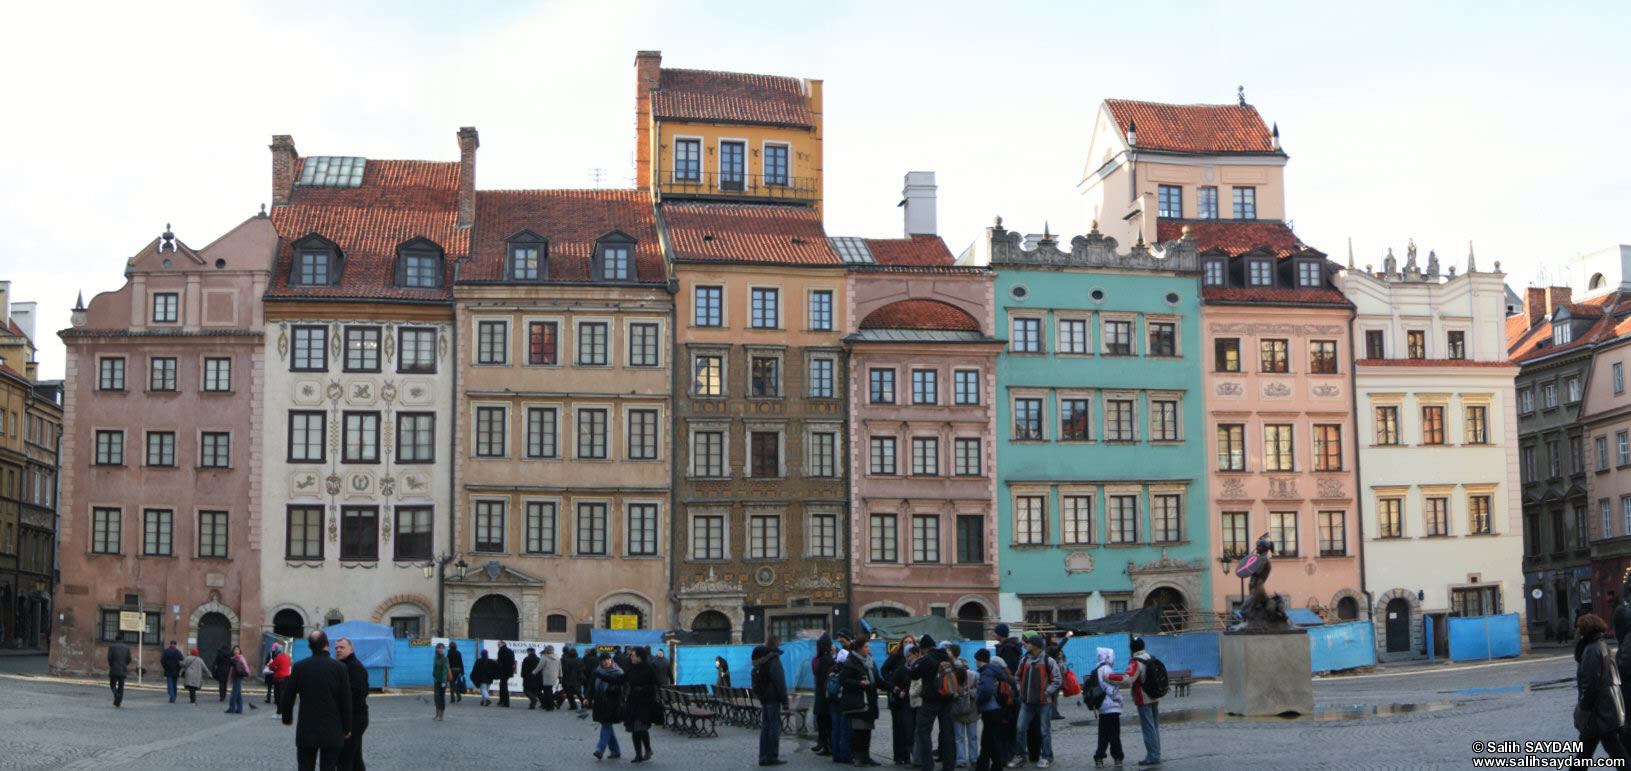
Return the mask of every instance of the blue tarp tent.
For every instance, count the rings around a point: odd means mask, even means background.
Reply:
[[[325,627],[324,631],[332,643],[342,637],[348,638],[352,642],[356,655],[365,668],[389,668],[395,666],[395,643],[393,629],[388,626],[361,621],[348,621],[343,623]]]
[[[1310,610],[1303,608],[1291,608],[1287,610],[1288,620],[1294,625],[1303,627],[1323,625],[1325,623],[1322,618]]]
[[[650,646],[655,648],[663,645],[663,637],[669,630],[653,630],[649,629],[627,630],[593,629],[591,633],[591,642],[595,645],[634,646]]]

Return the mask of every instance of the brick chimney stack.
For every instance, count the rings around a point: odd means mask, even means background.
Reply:
[[[288,205],[295,177],[295,168],[298,157],[291,135],[274,135],[270,147],[273,156],[272,169],[272,206]]]
[[[654,139],[651,135],[651,123],[650,92],[660,86],[661,51],[638,51],[636,58],[636,134],[637,138],[636,157],[636,185],[639,190],[649,190],[653,184],[652,167]]]
[[[1572,287],[1530,287],[1526,289],[1524,309],[1528,319],[1528,324],[1531,328],[1548,319],[1562,305],[1572,303]]]
[[[475,191],[476,151],[479,146],[478,131],[473,127],[461,127],[458,132],[460,151],[460,168],[458,186],[458,213],[456,227],[465,228],[473,225],[475,214]]]

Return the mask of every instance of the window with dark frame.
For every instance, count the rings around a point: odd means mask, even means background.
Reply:
[[[399,258],[401,262],[401,285],[410,288],[435,288],[441,285],[442,277],[441,260],[438,254],[427,252],[403,252]]]
[[[230,432],[200,432],[200,466],[204,468],[229,468],[231,455],[230,448]]]
[[[97,507],[92,510],[93,522],[91,551],[95,554],[119,554],[121,547],[122,510],[118,508]]]
[[[504,551],[505,537],[506,500],[477,500],[475,504],[474,535],[474,551],[479,552],[500,553]]]
[[[552,366],[560,363],[560,323],[552,321],[534,321],[527,324],[527,363],[536,366]]]
[[[1222,555],[1238,560],[1246,556],[1249,552],[1250,545],[1249,526],[1249,512],[1230,511],[1221,514]]]
[[[476,363],[482,365],[503,365],[508,363],[508,329],[507,322],[499,320],[483,320],[477,322],[477,340]]]
[[[750,463],[750,475],[757,478],[777,477],[781,475],[780,468],[780,436],[779,432],[761,431],[751,431],[749,435]]]
[[[151,357],[150,362],[150,371],[149,390],[155,392],[173,392],[178,390],[177,359],[173,357]]]
[[[694,318],[693,325],[700,327],[717,327],[722,326],[722,299],[723,287],[715,286],[699,286],[694,288]]]
[[[549,501],[526,501],[524,511],[524,551],[529,554],[556,554],[558,549],[557,539],[558,527],[557,519],[558,513],[556,503]]]
[[[958,476],[982,476],[981,440],[977,437],[963,438],[954,438],[954,474]]]
[[[758,398],[770,398],[780,396],[779,358],[772,356],[755,356],[750,358],[750,396]]]
[[[829,290],[816,290],[809,293],[810,301],[810,326],[812,330],[831,330],[833,326],[833,292]]]
[[[1298,286],[1305,288],[1320,288],[1323,282],[1321,262],[1310,260],[1299,260],[1297,264]]]
[[[174,293],[154,293],[153,299],[152,323],[174,323],[178,321],[179,294]]]
[[[812,398],[833,398],[835,394],[834,386],[835,382],[835,360],[830,358],[822,358],[818,357],[809,359],[808,387],[809,391],[808,396]]]
[[[1059,403],[1060,421],[1059,441],[1091,441],[1091,400],[1086,398],[1062,398]]]
[[[507,451],[507,411],[505,407],[487,406],[478,406],[476,410],[475,433],[475,457],[504,457]]]
[[[227,513],[223,511],[199,511],[198,516],[198,556],[204,559],[227,559]]]
[[[1380,498],[1378,502],[1378,538],[1398,538],[1403,536],[1402,529],[1402,498]]]
[[[1450,535],[1449,526],[1449,498],[1440,496],[1432,496],[1424,499],[1424,523],[1427,536],[1446,536]]]
[[[778,559],[782,558],[781,541],[781,518],[777,515],[750,515],[748,526],[748,559]]]
[[[979,372],[975,370],[954,370],[954,404],[959,405],[977,405],[981,403],[980,395]]]
[[[913,404],[920,405],[934,405],[938,403],[938,370],[929,370],[915,369],[911,371],[912,384]]]
[[[1061,495],[1061,544],[1086,545],[1093,543],[1094,518],[1093,495]]]
[[[719,175],[718,185],[720,190],[730,192],[741,192],[745,190],[745,146],[743,142],[721,141],[719,145],[719,159],[718,163]]]
[[[126,387],[126,361],[124,357],[107,357],[99,360],[99,369],[98,390],[111,391],[124,391]]]
[[[177,464],[175,460],[176,436],[174,432],[166,431],[152,431],[147,433],[146,438],[147,443],[145,465],[151,467],[173,467]]]
[[[203,391],[208,392],[228,392],[232,391],[231,374],[231,367],[232,359],[223,357],[206,357],[204,361],[204,376]]]
[[[289,411],[288,461],[292,463],[323,463],[326,459],[326,413],[321,411]]]
[[[1165,441],[1179,441],[1180,437],[1179,428],[1179,402],[1171,399],[1150,399],[1150,440],[1158,442]]]
[[[654,556],[658,554],[657,539],[659,528],[659,509],[656,503],[632,503],[627,505],[627,525],[628,537],[627,552],[629,556]]]
[[[1287,557],[1300,557],[1298,531],[1298,512],[1269,512],[1269,533],[1274,544],[1276,556],[1283,555]]]
[[[1468,497],[1469,533],[1476,534],[1488,534],[1492,532],[1491,513],[1491,507],[1492,497],[1487,495],[1474,495]]]
[[[1278,472],[1294,471],[1294,440],[1293,436],[1294,426],[1290,424],[1266,424],[1264,428],[1264,470]]]
[[[694,359],[694,396],[724,396],[724,360],[722,356],[712,355],[697,355]]]
[[[1084,319],[1066,319],[1058,319],[1055,349],[1056,353],[1063,354],[1084,355],[1090,353],[1090,347],[1088,337],[1088,321]]]
[[[601,408],[581,408],[576,412],[577,444],[576,457],[582,459],[608,459],[607,437],[608,427],[608,410]]]
[[[527,412],[526,437],[527,458],[558,458],[558,409],[553,407],[528,407]]]
[[[345,326],[343,330],[344,350],[342,364],[342,372],[379,372],[381,368],[380,362],[381,352],[381,328],[376,326]]]
[[[432,328],[403,327],[398,330],[399,339],[397,371],[401,373],[434,373],[437,369],[436,356],[437,330]]]
[[[1013,503],[1013,530],[1014,546],[1044,545],[1047,543],[1046,525],[1047,527],[1046,496],[1027,496],[1015,496]]]
[[[379,412],[343,412],[344,435],[342,463],[374,463],[379,461],[379,438],[380,416]]]
[[[1133,322],[1128,320],[1105,320],[1102,325],[1102,332],[1104,352],[1109,355],[1130,355],[1134,354],[1132,339]]]
[[[1223,287],[1226,283],[1224,260],[1210,259],[1203,261],[1203,285],[1207,287]]]
[[[1310,341],[1310,372],[1316,374],[1334,374],[1338,373],[1337,350],[1336,341],[1322,340]]]
[[[893,475],[897,474],[896,451],[896,437],[874,437],[869,438],[869,473],[876,475]]]
[[[1182,190],[1181,186],[1165,185],[1158,185],[1158,216],[1165,218],[1183,218],[1182,197]]]
[[[1385,358],[1384,334],[1383,330],[1365,330],[1365,342],[1366,360],[1380,360]]]
[[[1241,372],[1240,347],[1240,340],[1236,338],[1219,338],[1214,341],[1215,355],[1215,371],[1222,372]]]
[[[869,380],[870,404],[895,404],[895,370],[891,369],[874,368],[869,371]]]
[[[397,418],[397,453],[396,462],[401,463],[433,463],[435,458],[435,414],[427,412],[400,412]]]
[[[1233,219],[1251,220],[1256,219],[1255,194],[1255,187],[1233,187],[1232,191],[1233,201]]]
[[[1015,398],[1013,402],[1014,422],[1012,441],[1040,441],[1044,439],[1042,424],[1042,398]]]
[[[1246,470],[1244,438],[1244,424],[1220,424],[1217,429],[1218,470],[1238,472]]]
[[[1426,358],[1425,337],[1425,330],[1407,330],[1407,342],[1408,358],[1415,360],[1422,360]]]
[[[897,515],[890,513],[874,513],[870,515],[869,552],[870,562],[893,563],[898,561]]]
[[[1105,399],[1104,440],[1112,442],[1129,442],[1137,440],[1135,426],[1136,420],[1135,415],[1136,409],[1135,402],[1130,399],[1113,399]]]
[[[750,294],[750,324],[752,328],[761,329],[772,329],[779,328],[779,290],[772,288],[752,288]]]
[[[630,323],[629,328],[629,351],[628,355],[629,367],[660,367],[660,325],[655,323]]]
[[[318,286],[331,284],[330,273],[332,255],[325,251],[300,251],[298,258],[298,263],[296,267],[296,283],[306,286]]]
[[[956,558],[958,564],[985,564],[984,529],[984,515],[956,515]]]
[[[692,540],[692,560],[723,560],[726,542],[724,527],[725,517],[717,515],[699,515],[693,517],[691,522]]]
[[[634,277],[634,270],[631,246],[623,244],[602,244],[600,258],[601,274],[600,279],[604,281],[627,281]]]
[[[517,241],[509,244],[509,279],[517,281],[536,281],[546,277],[545,262],[546,244],[530,241],[524,242]]]
[[[659,443],[658,410],[652,409],[630,409],[628,413],[628,459],[633,460],[656,460],[659,454],[658,449]]]
[[[172,556],[173,518],[173,511],[168,509],[143,509],[144,533],[143,556]]]
[[[396,508],[396,526],[393,538],[395,560],[430,560],[433,552],[433,511],[431,507],[413,506],[402,506]]]
[[[1394,405],[1376,406],[1376,445],[1399,445],[1398,407]]]
[[[1149,338],[1147,355],[1152,356],[1171,357],[1176,355],[1177,324],[1173,322],[1148,322]]]
[[[1289,371],[1288,347],[1288,341],[1284,339],[1266,339],[1260,341],[1261,371],[1265,373],[1285,373]]]
[[[1010,341],[1010,351],[1020,353],[1041,353],[1040,330],[1041,320],[1037,318],[1015,317],[1012,321],[1012,337]]]
[[[836,477],[837,434],[829,432],[815,432],[810,435],[812,445],[809,455],[809,473],[811,477],[820,478],[831,478]]]
[[[789,149],[787,145],[773,144],[766,143],[763,147],[763,172],[764,184],[774,186],[786,186],[789,182],[788,175],[789,171],[788,158]]]
[[[1464,331],[1452,330],[1447,332],[1447,358],[1453,360],[1463,360],[1466,358],[1465,353],[1465,335]]]
[[[605,366],[609,364],[609,325],[605,322],[580,322],[577,327],[577,366]]]
[[[940,519],[938,515],[913,515],[912,520],[913,547],[912,562],[927,564],[940,562],[940,544],[939,531]]]
[[[1182,496],[1177,494],[1157,494],[1151,496],[1151,512],[1152,542],[1178,542],[1182,540]]]
[[[1107,542],[1112,543],[1136,543],[1138,539],[1138,495],[1112,495],[1107,497],[1108,508],[1107,517]]]
[[[913,437],[911,441],[912,453],[912,475],[917,476],[939,476],[939,446],[937,437]]]
[[[694,434],[693,443],[693,460],[695,475],[699,477],[717,478],[726,476],[724,453],[724,433],[717,431],[699,431]]]
[[[346,506],[341,509],[340,560],[365,561],[378,560],[378,508],[369,506]]]
[[[674,177],[675,181],[697,182],[701,180],[701,142],[697,139],[675,139],[674,144]]]
[[[289,506],[287,510],[288,522],[286,533],[286,560],[323,560],[323,541],[322,536],[324,513],[322,506]]]
[[[1319,557],[1347,556],[1346,541],[1345,511],[1322,511],[1318,513],[1319,523]]]
[[[1204,186],[1197,189],[1197,219],[1219,219],[1218,198],[1218,192],[1216,186]]]

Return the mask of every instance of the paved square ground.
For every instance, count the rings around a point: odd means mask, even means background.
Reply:
[[[1474,755],[1473,742],[1572,740],[1573,659],[1566,655],[1468,667],[1425,666],[1380,675],[1320,678],[1315,684],[1316,703],[1334,720],[1217,720],[1221,689],[1216,683],[1197,684],[1189,697],[1164,699],[1163,751],[1166,769],[1473,768],[1473,757],[1515,757]],[[278,722],[261,699],[263,691],[245,697],[260,709],[228,716],[212,690],[195,706],[168,703],[163,688],[128,689],[123,709],[113,709],[107,685],[43,677],[44,657],[0,658],[0,769],[293,768],[293,729]],[[591,758],[598,726],[567,713],[517,709],[480,708],[473,699],[449,710],[445,722],[434,722],[427,695],[372,695],[370,701],[372,720],[364,742],[369,766],[379,769],[601,769],[627,762],[633,751],[620,727],[625,756],[616,764]],[[652,733],[656,758],[647,768],[728,769],[756,767],[757,733],[724,725],[718,738],[688,739],[659,728]],[[1054,723],[1056,768],[1090,768],[1096,729],[1079,699],[1064,709],[1068,720]],[[809,741],[787,738],[782,748],[790,770],[832,768],[830,761],[809,754]],[[1338,713],[1399,704],[1454,705],[1442,710],[1354,719]],[[1129,716],[1122,726],[1129,769],[1143,754],[1136,718]],[[888,760],[890,739],[884,731],[874,741],[875,757]]]

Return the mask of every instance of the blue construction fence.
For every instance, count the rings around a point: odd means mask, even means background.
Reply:
[[[1311,671],[1316,672],[1330,672],[1375,665],[1376,661],[1375,634],[1373,625],[1368,622],[1351,622],[1307,627],[1311,656]]]
[[[1520,656],[1522,647],[1518,614],[1503,614],[1477,617],[1448,617],[1449,658],[1453,661],[1461,661]]]
[[[434,658],[434,647],[429,645],[414,646],[409,639],[394,639],[394,666],[387,668],[369,668],[369,685],[374,688],[431,687]],[[464,656],[467,669],[472,666],[481,644],[476,640],[454,639]],[[295,639],[290,646],[291,659],[297,662],[310,656],[309,645],[305,639]]]

